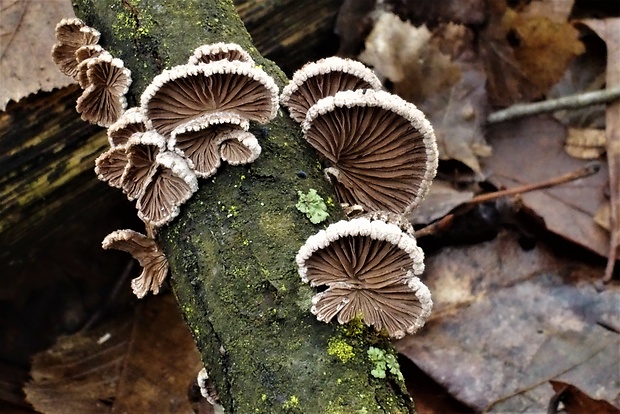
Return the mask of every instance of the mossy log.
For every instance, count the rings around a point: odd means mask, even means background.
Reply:
[[[313,226],[295,207],[298,192],[314,188],[328,200],[332,190],[323,179],[320,165],[314,154],[301,138],[298,127],[282,111],[268,126],[254,125],[252,129],[263,147],[262,155],[251,165],[238,167],[224,166],[213,179],[201,181],[198,193],[184,206],[180,215],[172,224],[160,231],[159,239],[169,259],[172,275],[171,284],[227,413],[412,413],[413,404],[402,382],[389,373],[385,379],[376,378],[370,373],[374,366],[366,354],[371,345],[394,352],[386,338],[357,322],[345,327],[317,322],[309,311],[313,289],[300,282],[294,260],[295,254],[306,238],[324,226]],[[275,64],[259,55],[230,0],[74,0],[75,13],[102,32],[102,45],[131,68],[134,80],[128,100],[134,103],[151,79],[164,68],[184,63],[193,49],[202,44],[220,41],[236,42],[246,48],[257,62],[282,87],[286,81],[285,75]],[[331,202],[329,210],[331,222],[343,217],[340,209]]]
[[[60,232],[67,233],[67,223],[77,224],[75,212],[95,209],[102,212],[113,211],[118,200],[110,196],[110,190],[96,179],[93,171],[94,159],[108,145],[104,129],[84,123],[74,109],[81,91],[76,85],[55,91],[32,95],[18,102],[11,102],[5,112],[0,112],[0,247],[0,263],[16,264],[16,257],[35,256],[40,249],[45,247],[54,234]],[[252,36],[256,47],[265,55],[280,62],[289,73],[305,62],[336,51],[333,30],[336,16],[342,1],[326,0],[235,0],[234,4]],[[114,24],[119,29],[133,22],[129,19]],[[274,28],[273,21],[281,22],[282,28]]]

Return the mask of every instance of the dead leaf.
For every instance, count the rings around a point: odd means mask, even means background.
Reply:
[[[94,331],[59,338],[55,346],[34,356],[31,374],[33,380],[25,386],[26,398],[36,409],[46,413],[81,414],[109,412],[146,413],[193,413],[187,397],[188,386],[202,366],[198,352],[171,294],[162,297],[150,298],[140,303],[133,315],[118,318]]]
[[[607,158],[609,169],[610,200],[611,204],[610,221],[611,233],[607,267],[605,272],[604,281],[611,280],[620,245],[620,114],[620,102],[616,101],[607,105],[606,116],[606,136]],[[620,18],[611,18],[602,20],[586,20],[582,22],[592,29],[605,41],[607,48],[607,65],[606,84],[608,88],[620,86],[620,29]]]
[[[580,129],[574,128],[569,128],[564,148],[567,154],[575,158],[584,159],[594,159],[598,158],[605,153],[605,145],[606,141],[605,136],[605,130],[593,128],[584,128]]]
[[[493,147],[493,155],[484,162],[490,174],[489,180],[499,188],[509,188],[543,181],[586,166],[590,162],[573,158],[564,152],[563,145],[566,135],[566,129],[551,117],[539,116],[504,123],[490,127],[487,136]],[[604,188],[607,182],[607,167],[603,164],[600,172],[592,176],[548,189],[522,194],[523,206],[544,220],[547,229],[604,257],[608,255],[609,239],[608,234],[595,223],[593,218],[600,206],[605,201]]]
[[[574,0],[536,0],[528,3],[521,12],[522,16],[529,17],[541,16],[557,23],[563,23],[567,22],[572,10],[574,4]]]
[[[376,25],[366,41],[366,48],[358,59],[374,67],[378,74],[390,80],[392,92],[417,105],[428,117],[435,130],[441,160],[453,159],[461,162],[473,170],[477,175],[481,175],[478,157],[488,156],[491,150],[484,140],[482,125],[486,116],[486,78],[481,66],[473,60],[473,33],[464,26],[452,24],[442,25],[432,33],[425,26],[415,27],[393,14],[385,12],[378,19]]]
[[[40,91],[49,91],[75,83],[73,79],[61,73],[51,59],[51,50],[55,40],[55,26],[62,18],[75,17],[70,0],[0,0],[0,86],[0,110],[5,110],[7,103],[11,100],[17,101],[30,94]]]
[[[565,257],[556,258],[546,247],[539,245],[528,252],[521,249],[514,234],[502,231],[495,240],[470,246],[445,248],[427,259],[424,280],[433,294],[434,310],[426,326],[417,334],[397,342],[397,349],[447,389],[455,397],[476,411],[509,412],[544,412],[553,392],[547,380],[554,379],[572,383],[588,393],[616,404],[620,403],[620,380],[618,348],[620,344],[618,331],[620,316],[617,304],[620,299],[620,287],[612,286],[600,293],[596,288],[601,268],[582,265]]]
[[[594,413],[601,414],[619,414],[620,410],[606,401],[594,399],[589,396],[573,385],[558,381],[550,381],[550,382],[556,394],[553,398],[564,404],[564,411],[568,414],[590,414]]]
[[[445,22],[453,22],[458,24],[473,25],[480,25],[484,23],[485,17],[485,0],[417,0],[413,2],[408,0],[387,0],[388,7],[401,17],[416,24],[426,23],[427,24],[435,24]]]
[[[459,191],[455,189],[448,183],[441,180],[435,179],[432,184],[428,193],[424,199],[416,209],[412,212],[408,218],[411,223],[415,225],[428,224],[443,217],[456,207],[469,201],[473,198],[474,193],[470,191]]]
[[[494,106],[508,106],[520,101],[530,101],[544,95],[562,76],[571,60],[584,51],[584,45],[578,40],[579,32],[567,22],[556,22],[542,15],[534,15],[530,12],[520,13],[506,6],[506,0],[489,0],[489,22],[485,30],[481,33],[480,52],[488,79],[489,99]]]

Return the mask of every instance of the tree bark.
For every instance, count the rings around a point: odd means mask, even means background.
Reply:
[[[159,238],[170,262],[173,289],[227,413],[413,413],[413,404],[402,382],[391,375],[379,380],[370,374],[374,366],[366,355],[370,345],[394,352],[388,340],[357,322],[343,327],[318,322],[309,311],[314,290],[300,281],[294,259],[300,246],[323,226],[312,225],[296,208],[297,192],[314,188],[326,199],[333,193],[322,177],[319,161],[301,136],[299,128],[281,110],[279,116],[267,126],[254,125],[251,130],[258,137],[263,149],[260,158],[248,166],[223,166],[213,179],[200,181],[200,188],[173,223],[160,231]],[[152,78],[164,68],[185,63],[193,50],[200,45],[219,41],[234,42],[244,47],[281,88],[287,79],[276,65],[260,56],[238,16],[231,0],[75,0],[76,14],[102,33],[102,45],[132,70],[133,83],[128,101],[135,103]],[[342,211],[330,202],[330,221],[342,219]]]

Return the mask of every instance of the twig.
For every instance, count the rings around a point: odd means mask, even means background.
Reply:
[[[517,118],[537,114],[551,112],[564,109],[575,109],[597,104],[606,103],[620,98],[620,87],[616,87],[608,89],[578,94],[566,96],[565,97],[527,104],[517,104],[502,110],[491,113],[487,118],[487,123],[490,124],[498,123]]]
[[[509,189],[479,195],[474,197],[464,204],[478,204],[497,199],[502,197],[520,194],[536,190],[544,189],[562,184],[582,178],[592,175],[600,171],[600,164],[596,163],[591,163],[586,166],[565,174],[537,183],[525,185]]]
[[[433,235],[439,233],[443,231],[451,225],[455,217],[453,214],[448,214],[441,219],[418,230],[414,232],[414,238],[418,239],[425,236]]]

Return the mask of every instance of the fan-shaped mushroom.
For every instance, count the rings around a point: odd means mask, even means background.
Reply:
[[[146,185],[146,181],[152,174],[154,168],[157,155],[166,150],[166,141],[164,137],[153,130],[149,130],[143,133],[136,133],[131,137],[126,145],[127,161],[127,165],[121,179],[122,189],[126,194],[129,200],[135,200],[141,195]]]
[[[159,227],[171,221],[179,214],[181,205],[189,199],[198,188],[197,178],[186,159],[177,154],[166,151],[158,154],[150,174],[146,179],[143,190],[139,197],[136,205],[140,219],[154,227]]]
[[[76,108],[84,121],[106,127],[117,121],[125,109],[127,104],[125,97],[131,83],[131,72],[124,65],[121,59],[114,58],[108,53],[103,53],[96,57],[88,59],[87,68],[88,86],[78,99]]]
[[[294,74],[289,84],[283,89],[280,99],[282,105],[288,108],[290,115],[296,122],[300,123],[304,121],[308,109],[319,100],[328,96],[332,96],[340,91],[362,89],[372,89],[379,90],[382,86],[374,72],[358,61],[336,57],[331,57],[306,64]]]
[[[348,221],[340,221],[310,237],[301,248],[296,258],[302,280],[314,286],[324,285],[329,288],[313,297],[311,312],[323,321],[328,322],[337,315],[341,324],[360,316],[366,324],[380,330],[385,329],[391,337],[399,338],[408,333],[414,333],[423,325],[432,308],[431,294],[417,276],[424,270],[423,253],[413,237],[403,232],[397,225],[367,218],[358,218]]]
[[[278,104],[278,89],[273,79],[260,69],[254,67],[249,63],[223,60],[207,64],[183,65],[164,71],[156,77],[143,93],[141,99],[142,108],[156,130],[164,135],[170,134],[176,127],[196,118],[215,112],[230,112],[248,120],[263,123],[271,119],[276,115]]]
[[[95,161],[95,171],[99,180],[106,182],[111,186],[117,188],[122,188],[123,183],[122,178],[128,163],[127,148],[126,146],[117,146],[107,150],[98,157]]]
[[[335,95],[321,99],[308,110],[303,126],[304,138],[317,150],[322,161],[328,165],[324,172],[332,182],[339,202],[351,205],[359,204],[368,211],[383,210],[399,213],[406,213],[414,209],[427,193],[432,179],[436,174],[438,154],[433,129],[422,113],[413,105],[396,96],[383,91],[367,90],[339,92]]]
[[[158,294],[161,286],[168,272],[168,262],[163,252],[155,240],[132,230],[118,230],[105,237],[102,243],[104,249],[113,249],[125,251],[129,253],[139,262],[143,269],[141,275],[131,281],[131,286],[134,293],[138,298],[143,298],[150,290],[154,294]]]
[[[145,132],[151,126],[149,121],[139,107],[127,109],[116,122],[109,126],[107,131],[108,139],[111,147],[114,147],[127,144],[132,135],[139,132]]]
[[[62,72],[67,75],[76,78],[78,62],[75,53],[80,46],[91,45],[98,43],[100,35],[98,31],[90,27],[86,26],[82,20],[76,18],[62,19],[57,25],[55,30],[57,42],[52,49],[52,56],[53,60]]]

